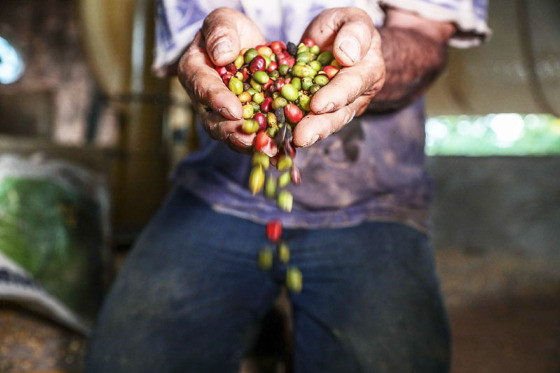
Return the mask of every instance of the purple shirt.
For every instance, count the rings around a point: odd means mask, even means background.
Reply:
[[[424,107],[422,99],[399,111],[384,115],[367,113],[347,124],[342,130],[307,148],[298,149],[295,163],[301,170],[302,184],[287,187],[295,198],[292,213],[280,212],[273,200],[268,200],[261,195],[253,196],[247,188],[249,174],[251,169],[249,156],[233,152],[223,143],[213,140],[200,127],[201,147],[180,163],[173,173],[174,181],[209,203],[216,210],[266,224],[272,218],[280,218],[285,226],[313,228],[350,226],[368,220],[401,222],[422,230],[427,229],[427,210],[431,195],[431,183],[424,170]],[[353,0],[289,2],[285,1],[211,1],[159,0],[158,5],[157,43],[155,70],[159,70],[178,59],[181,52],[199,29],[205,16],[214,8],[223,5],[243,11],[257,23],[268,40],[298,41],[310,21],[323,10],[331,6],[357,6],[367,11],[377,25],[381,25],[384,17],[380,5],[390,5],[418,13],[427,18],[456,22],[459,31],[449,44],[463,47],[475,45],[489,33],[485,22],[486,0],[403,0],[381,1]]]

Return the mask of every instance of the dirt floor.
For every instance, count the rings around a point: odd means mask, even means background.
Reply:
[[[436,255],[443,289],[448,307],[453,336],[453,373],[560,373],[560,260],[540,260],[503,254],[472,253],[467,250],[439,250]],[[0,372],[28,372],[40,370],[57,372],[82,371],[86,345],[86,340],[26,312],[0,304]],[[243,372],[281,372],[287,370],[277,363],[284,345],[276,343],[272,348],[257,348],[258,358],[245,360]],[[269,327],[273,334],[280,334],[278,317],[271,317]],[[278,352],[277,357],[272,354],[273,350]],[[258,370],[257,366],[269,368]]]
[[[443,289],[448,307],[453,337],[453,360],[452,373],[560,373],[560,260],[539,260],[502,254],[475,255],[456,250],[438,252],[437,257]]]

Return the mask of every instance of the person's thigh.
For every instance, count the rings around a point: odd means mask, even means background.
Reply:
[[[393,372],[397,373],[444,372],[449,371],[450,339],[447,318],[441,297],[432,250],[427,235],[401,224],[381,223],[364,223],[358,227],[333,230],[322,230],[312,231],[293,240],[293,264],[299,267],[303,274],[303,292],[291,296],[294,306],[295,360],[296,372],[314,373],[341,372]]]
[[[105,302],[92,338],[87,367],[87,372],[234,372],[238,370],[240,361],[255,322],[267,311],[278,293],[278,286],[267,273],[257,269],[256,258],[259,248],[266,243],[264,227],[244,220],[214,212],[207,205],[178,188],[169,198],[142,235],[123,267]]]

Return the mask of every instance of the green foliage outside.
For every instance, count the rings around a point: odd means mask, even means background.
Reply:
[[[549,115],[539,114],[492,114],[485,116],[442,116],[428,119],[426,126],[426,154],[430,156],[440,155],[471,156],[491,156],[495,155],[508,156],[522,156],[529,155],[533,156],[554,155],[560,154],[560,118]]]

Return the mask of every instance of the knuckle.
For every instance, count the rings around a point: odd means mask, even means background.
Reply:
[[[209,119],[206,119],[204,123],[206,130],[210,136],[212,138],[216,140],[221,140],[221,133],[219,123],[213,121]]]

